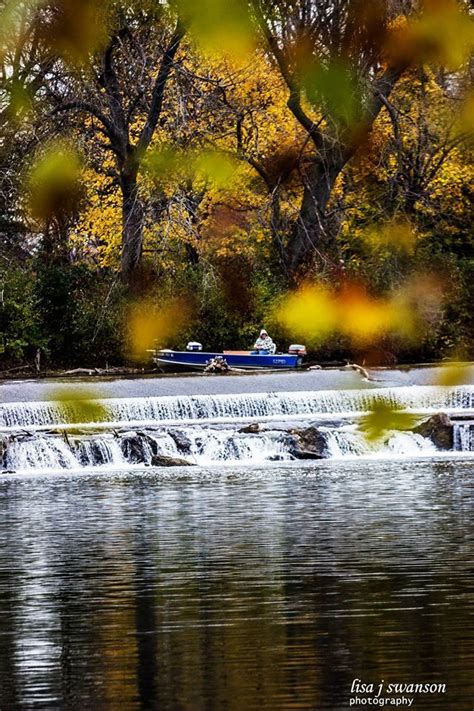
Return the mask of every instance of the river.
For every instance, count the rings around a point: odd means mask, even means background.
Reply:
[[[285,383],[260,377],[148,379],[101,383],[104,406],[100,422],[80,422],[66,409],[45,401],[57,383],[7,383],[1,386],[0,423],[9,464],[0,478],[0,709],[7,711],[38,709],[208,710],[350,709],[352,681],[446,684],[444,692],[404,694],[414,699],[412,709],[472,709],[474,653],[472,554],[474,487],[470,429],[474,388],[466,384],[443,389],[429,384],[434,375],[424,371],[389,373],[385,385],[369,383],[358,389],[354,373],[297,375]],[[426,416],[441,409],[459,420],[457,446],[446,452],[410,433],[390,433],[382,444],[366,446],[356,425],[372,393]],[[287,427],[315,424],[327,439],[329,459],[297,461],[285,450]],[[198,466],[164,468],[133,460],[129,450],[131,427],[153,451],[178,453]],[[259,433],[241,433],[242,424],[259,422]],[[326,379],[327,391],[314,387],[316,377]],[[313,388],[294,387],[312,378]]]

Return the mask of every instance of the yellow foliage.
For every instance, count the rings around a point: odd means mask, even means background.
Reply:
[[[89,168],[84,173],[84,182],[87,187],[87,191],[84,208],[81,212],[80,217],[71,235],[71,242],[81,254],[97,262],[99,266],[118,268],[120,260],[122,221],[121,206],[121,196],[118,188],[111,185],[111,180]]]
[[[442,300],[441,286],[433,279],[419,277],[389,297],[372,297],[361,285],[348,283],[340,292],[333,292],[327,287],[320,284],[306,284],[297,291],[286,296],[283,302],[276,307],[276,319],[292,337],[307,339],[310,344],[320,344],[331,335],[337,333],[347,336],[356,347],[366,346],[375,343],[385,336],[391,334],[406,340],[410,340],[422,335],[422,326],[431,323],[433,318],[437,317]]]
[[[57,141],[49,144],[39,157],[30,170],[27,177],[27,185],[30,211],[33,217],[46,223],[54,217],[73,214],[77,209],[79,201],[83,194],[82,171],[82,159],[69,143],[62,141]]]
[[[107,419],[107,413],[106,409],[98,400],[99,394],[93,390],[81,388],[80,390],[68,388],[60,388],[53,392],[53,400],[60,406],[63,411],[63,418],[66,423],[78,423],[101,422]]]
[[[191,305],[182,299],[176,299],[164,302],[148,298],[134,303],[127,314],[126,323],[128,331],[128,341],[127,348],[132,359],[139,361],[147,360],[147,350],[166,346],[166,341],[178,334],[180,330],[185,326],[191,315]]]
[[[417,421],[417,417],[404,411],[400,408],[384,401],[375,397],[369,413],[360,420],[359,427],[369,441],[376,441],[382,438],[388,433],[394,430],[411,430]]]

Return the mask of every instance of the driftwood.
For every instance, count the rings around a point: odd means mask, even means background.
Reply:
[[[65,375],[79,375],[83,374],[88,375],[97,374],[99,373],[99,369],[95,368],[76,368],[70,370],[64,371],[60,374]]]
[[[351,369],[359,373],[364,380],[370,381],[371,379],[368,371],[363,367],[357,364],[353,363],[347,363],[344,367],[347,369]]]
[[[0,375],[9,373],[13,372],[17,372],[23,370],[30,370],[34,367],[30,364],[19,366],[18,366],[10,368],[0,371]]]
[[[112,367],[100,368],[96,367],[90,368],[77,367],[79,368],[70,369],[65,371],[60,371],[54,375],[62,376],[86,375],[91,376],[96,375],[103,376],[116,374],[117,375],[138,374],[146,371],[142,368]]]
[[[224,357],[220,356],[215,356],[217,357],[211,359],[207,364],[205,370],[204,368],[204,373],[224,374],[229,372],[230,369],[228,364]]]

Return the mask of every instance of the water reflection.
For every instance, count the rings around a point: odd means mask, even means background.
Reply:
[[[357,676],[367,681],[446,682],[449,693],[443,697],[419,697],[414,708],[465,710],[471,703],[474,633],[467,621],[472,610],[472,584],[468,549],[474,493],[471,464],[464,462],[406,463],[388,462],[324,464],[314,469],[238,473],[230,471],[131,475],[2,479],[0,486],[1,525],[0,582],[0,683],[3,709],[90,709],[347,709],[351,680]]]

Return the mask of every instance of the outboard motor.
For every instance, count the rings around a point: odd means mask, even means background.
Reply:
[[[192,341],[187,343],[186,350],[189,351],[202,351],[202,344],[198,342],[194,342]]]
[[[293,344],[289,346],[288,353],[291,355],[296,355],[305,356],[307,353],[305,345],[299,344]]]

